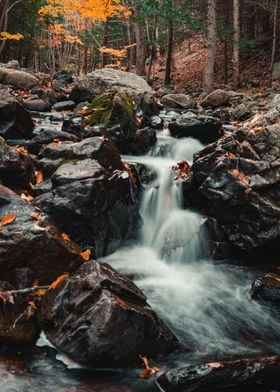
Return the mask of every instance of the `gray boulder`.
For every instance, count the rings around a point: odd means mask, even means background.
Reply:
[[[4,67],[0,68],[0,83],[10,85],[16,88],[21,89],[29,89],[33,87],[38,86],[40,82],[39,81],[36,77],[24,71],[18,70],[11,68],[7,68]]]

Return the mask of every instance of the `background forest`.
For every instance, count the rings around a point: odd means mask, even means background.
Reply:
[[[258,85],[264,80],[270,81],[273,63],[277,60],[277,36],[279,28],[280,16],[278,0],[190,0],[80,0],[0,0],[1,15],[0,20],[0,62],[6,62],[11,59],[17,59],[22,67],[53,74],[63,68],[76,74],[82,74],[108,65],[145,75],[148,81],[168,84],[172,83],[183,87],[193,85],[200,86],[206,62],[205,84],[207,89],[212,88],[214,72],[216,83],[223,84],[234,83],[235,87],[248,82],[248,74],[252,83]]]

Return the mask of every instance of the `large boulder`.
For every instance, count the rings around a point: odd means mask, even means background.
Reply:
[[[70,240],[65,240],[61,234],[56,228],[46,214],[37,210],[28,204],[7,188],[0,186],[0,218],[10,220],[10,223],[1,226],[0,237],[0,263],[1,279],[11,281],[15,268],[29,268],[37,279],[43,284],[52,282],[58,276],[66,272],[70,272],[76,269],[82,261],[80,255],[80,248]]]
[[[0,99],[0,135],[6,139],[14,139],[31,138],[34,126],[32,119],[30,115],[17,101],[7,90],[1,90]]]
[[[134,236],[139,218],[138,214],[139,202],[139,189],[133,178],[125,168],[116,149],[110,141],[101,137],[92,137],[77,143],[62,142],[50,144],[43,148],[39,155],[40,159],[38,163],[50,164],[52,160],[57,166],[51,177],[52,185],[51,192],[44,194],[35,200],[36,204],[50,214],[61,228],[71,234],[81,245],[92,247],[95,255],[99,257],[114,251],[124,241]]]
[[[129,366],[139,363],[139,355],[150,357],[168,353],[175,347],[176,339],[168,327],[147,304],[145,295],[129,280],[121,275],[108,265],[91,260],[83,265],[62,285],[57,289],[48,291],[43,300],[40,319],[44,330],[49,340],[60,350],[79,363],[88,366],[102,368],[107,367],[111,368]]]
[[[170,370],[158,377],[157,381],[160,391],[171,392],[205,392],[228,391],[267,391],[278,387],[280,379],[279,373],[280,367],[280,359],[276,356],[270,356],[266,357],[251,358],[225,362],[214,362],[201,365],[192,365]]]
[[[92,100],[95,96],[101,95],[105,92],[113,91],[118,92],[123,91],[135,98],[141,97],[147,92],[151,92],[152,89],[143,78],[133,73],[125,72],[120,70],[109,68],[102,68],[77,79],[76,85],[72,91],[69,98],[76,102],[82,102]]]
[[[33,162],[29,155],[26,153],[9,146],[5,143],[4,139],[0,137],[0,179],[1,183],[7,186],[22,188],[28,188],[30,184],[35,182],[35,171]]]
[[[196,104],[192,97],[188,95],[184,94],[167,94],[162,97],[160,101],[162,105],[171,108],[187,109],[186,110],[194,108]]]
[[[256,253],[260,254],[268,248],[270,258],[279,258],[280,218],[280,188],[279,184],[280,178],[280,124],[254,130],[239,129],[231,135],[225,136],[217,142],[206,147],[195,155],[191,173],[184,185],[184,192],[185,200],[205,213],[217,219],[223,230],[229,242],[245,255]]]
[[[220,138],[223,134],[222,125],[220,119],[214,117],[202,115],[196,115],[191,112],[188,112],[178,117],[173,121],[169,124],[169,128],[171,135],[178,138],[185,137],[191,137],[195,138],[199,140],[203,143],[209,143],[215,141]]]
[[[40,82],[39,81],[36,77],[24,71],[18,70],[11,68],[2,67],[1,69],[0,67],[0,83],[10,85],[18,89],[29,89],[33,87],[38,86]]]
[[[202,106],[207,107],[218,108],[216,107],[224,106],[228,104],[231,98],[231,94],[227,91],[219,89],[217,89],[212,92],[204,98],[201,104],[202,104]]]

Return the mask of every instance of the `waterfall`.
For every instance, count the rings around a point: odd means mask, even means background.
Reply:
[[[147,185],[143,194],[140,211],[143,223],[136,244],[125,247],[107,257],[106,261],[119,271],[133,278],[135,282],[146,294],[149,302],[162,318],[166,320],[177,334],[180,340],[196,352],[196,356],[216,358],[222,356],[256,352],[255,345],[249,338],[252,334],[258,337],[261,346],[269,348],[270,343],[278,328],[278,322],[268,310],[250,298],[249,289],[254,276],[248,269],[224,264],[216,264],[207,259],[206,240],[201,232],[202,216],[193,211],[182,209],[182,191],[179,183],[174,180],[174,172],[172,168],[179,159],[191,160],[194,153],[203,147],[199,142],[191,138],[176,140],[165,133],[158,137],[158,143],[147,156],[137,157],[124,157],[124,159],[144,164],[156,174],[154,181]]]

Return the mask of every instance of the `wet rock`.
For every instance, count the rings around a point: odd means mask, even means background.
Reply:
[[[74,101],[70,100],[68,101],[64,101],[58,102],[53,105],[53,109],[57,111],[70,110],[74,109],[76,105]]]
[[[14,268],[28,268],[33,272],[35,277],[43,284],[51,282],[61,274],[75,270],[81,264],[80,249],[74,242],[64,240],[59,232],[48,217],[42,212],[37,210],[22,200],[14,193],[7,188],[0,186],[0,217],[8,215],[15,215],[15,221],[2,227],[0,234],[0,262],[1,278],[9,281],[13,280]],[[36,219],[31,216],[35,213]]]
[[[184,94],[167,94],[162,97],[160,103],[164,106],[171,108],[177,108],[189,110],[187,109],[193,109],[195,106],[195,102],[192,98],[191,96]]]
[[[31,97],[29,98],[28,98],[23,101],[23,105],[27,110],[32,111],[42,112],[47,111],[51,108],[50,107],[49,103],[40,98],[36,97]]]
[[[7,68],[3,67],[1,68],[0,69],[0,83],[10,85],[18,89],[29,89],[35,86],[38,86],[40,82],[39,81],[36,77],[24,71],[12,69],[13,68]]]
[[[69,98],[75,102],[90,101],[96,96],[101,95],[105,92],[113,91],[118,92],[122,91],[135,98],[142,97],[147,92],[152,92],[151,88],[143,78],[133,73],[125,72],[120,70],[108,68],[102,68],[77,79],[76,85],[72,91]]]
[[[125,241],[135,235],[139,219],[138,212],[139,207],[137,186],[126,170],[118,170],[108,171],[97,160],[87,159],[69,161],[58,168],[51,178],[53,186],[52,191],[43,195],[35,200],[36,204],[50,214],[58,225],[84,247],[93,247],[96,258],[111,253]]]
[[[258,278],[253,282],[251,290],[251,295],[253,299],[261,301],[275,305],[280,305],[280,276],[276,274],[272,273],[268,273],[263,276]]]
[[[123,169],[123,165],[121,161],[121,158],[117,150],[114,146],[111,141],[102,137],[91,137],[93,138],[88,138],[78,143],[68,142],[52,143],[44,147],[43,148],[39,155],[39,158],[54,160],[62,159],[65,160],[80,160],[89,158],[97,160],[104,168],[113,170],[117,169],[121,170]]]
[[[227,240],[245,255],[253,254],[260,255],[269,249],[269,255],[277,260],[279,254],[280,220],[280,190],[279,186],[280,174],[279,168],[280,164],[280,126],[276,124],[255,131],[244,128],[238,130],[231,135],[225,136],[217,142],[212,144],[195,154],[192,169],[191,187],[189,183],[184,193],[186,199],[191,205],[196,206],[202,211],[216,219],[226,234]]]
[[[199,115],[197,116],[193,114],[187,113],[180,116],[174,121],[169,124],[170,132],[172,136],[181,138],[182,137],[191,137],[195,138],[199,140],[203,143],[210,143],[220,138],[223,134],[221,121],[217,118],[209,116]]]
[[[80,138],[83,138],[85,135],[85,128],[83,124],[84,120],[83,117],[79,116],[70,116],[72,117],[65,118],[62,125],[62,129],[60,129],[64,132],[70,133]]]
[[[29,188],[30,183],[35,183],[35,174],[33,162],[29,155],[23,152],[18,151],[16,148],[10,147],[5,143],[4,139],[0,137],[0,179],[1,183],[7,186],[22,188]]]
[[[208,363],[201,365],[191,365],[176,369],[171,370],[158,377],[157,384],[162,392],[199,392],[230,391],[246,391],[250,390],[259,391],[266,391],[270,388],[278,387],[279,383],[279,379],[280,359],[275,356],[269,356],[267,357],[251,358],[225,362],[218,362]]]
[[[221,106],[225,106],[229,103],[231,96],[231,94],[227,91],[219,89],[217,89],[212,92],[204,98],[201,104],[205,107],[211,106],[209,107],[216,108]]]
[[[39,327],[35,315],[31,315],[28,317],[24,313],[28,305],[28,301],[26,300],[26,296],[20,295],[14,295],[13,303],[8,302],[5,304],[1,298],[0,301],[0,341],[1,345],[4,343],[20,345],[27,345],[34,344],[37,339],[39,335]],[[0,291],[12,290],[15,288],[7,282],[0,281]]]
[[[9,92],[5,90],[1,90],[0,99],[0,135],[6,139],[13,139],[30,138],[32,135],[34,125],[30,115],[17,101]]]
[[[244,121],[252,117],[253,113],[251,107],[243,103],[234,108],[231,113],[234,120],[243,121]]]
[[[145,295],[133,283],[106,264],[91,260],[79,268],[68,280],[64,285],[57,289],[48,292],[43,300],[40,318],[43,328],[48,338],[55,346],[79,363],[89,366],[101,368],[106,367],[118,367],[129,366],[139,363],[139,354],[149,357],[168,353],[175,347],[176,339],[164,322],[160,320],[156,314],[147,303]]]
[[[80,140],[76,136],[66,132],[56,129],[51,128],[49,129],[45,129],[41,130],[38,134],[29,141],[28,141],[27,145],[28,151],[29,151],[34,154],[38,154],[42,146],[49,144],[54,141],[58,143],[61,141],[66,141],[77,142]]]

